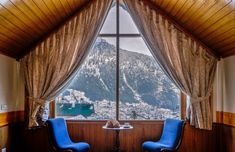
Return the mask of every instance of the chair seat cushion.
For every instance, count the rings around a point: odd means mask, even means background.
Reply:
[[[67,145],[62,146],[64,147],[60,149],[65,149],[63,150],[67,149],[72,150],[74,152],[87,152],[90,148],[89,144],[84,142],[80,142],[76,143],[72,143]]]
[[[147,141],[143,143],[142,146],[143,149],[148,151],[151,152],[160,152],[162,148],[167,148],[171,149],[172,148],[167,145],[159,142],[157,142]]]

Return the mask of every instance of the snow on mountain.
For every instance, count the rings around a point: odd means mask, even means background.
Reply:
[[[173,112],[175,111],[179,111],[179,105],[178,90],[167,77],[160,68],[156,61],[154,60],[152,56],[145,55],[143,54],[121,49],[120,52],[120,89],[119,87],[120,95],[120,100],[123,105],[122,106],[132,105],[134,108],[134,104],[145,107],[149,110],[156,108],[159,110],[161,108],[168,109]],[[103,39],[98,39],[93,48],[89,54],[86,60],[80,69],[80,71],[71,84],[68,89],[75,90],[83,93],[84,94],[79,93],[89,102],[96,103],[99,101],[115,101],[116,97],[115,92],[116,94],[116,47]],[[70,96],[71,94],[67,89],[61,96],[60,102],[63,102],[63,97]]]

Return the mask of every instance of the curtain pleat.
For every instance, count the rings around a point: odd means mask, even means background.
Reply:
[[[40,125],[41,123],[43,110],[46,103],[54,99],[57,95],[63,91],[76,74],[92,45],[99,31],[105,17],[112,2],[111,0],[93,0],[75,16],[56,31],[44,40],[33,49],[21,60],[21,64],[24,72],[25,78],[26,86],[29,96],[29,128]]]
[[[208,50],[201,45],[194,39],[179,29],[169,20],[142,0],[124,0],[137,26],[150,49],[154,57],[159,64],[168,76],[175,84],[179,89],[190,97],[190,104],[187,111],[190,120],[190,124],[198,128],[212,130],[212,125],[211,106],[209,101],[209,97],[210,97],[215,74],[217,59],[212,55],[208,53]]]

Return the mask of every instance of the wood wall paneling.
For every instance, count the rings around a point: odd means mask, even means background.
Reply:
[[[219,123],[232,126],[235,127],[235,113],[226,112],[218,111],[216,113],[216,121]]]
[[[13,112],[0,113],[0,127],[3,126],[7,125],[11,123],[22,121],[24,121],[24,111],[11,111]]]
[[[218,145],[219,147],[217,148],[221,151],[219,152],[234,152],[235,150],[235,127],[233,127],[229,125],[223,125],[223,128],[222,126],[220,134],[218,134],[218,137],[220,145]]]
[[[7,152],[16,151],[18,150],[13,148],[15,147],[19,147],[18,143],[20,143],[21,139],[18,139],[18,133],[20,133],[19,126],[18,128],[18,123],[24,121],[24,111],[14,111],[12,112],[0,113],[0,150],[3,148],[7,148]]]
[[[188,123],[185,127],[183,139],[179,152],[234,152],[235,148],[235,127],[214,123],[212,131],[199,130],[189,126]],[[37,129],[33,130],[28,130],[24,124],[25,123],[14,123],[0,128],[0,148],[7,146],[8,152],[17,152],[21,151],[28,152],[51,152],[52,150],[50,147],[46,128]],[[91,147],[91,152],[108,152],[112,149],[114,142],[115,138],[113,132],[106,131],[100,128],[106,122],[80,122],[68,121],[68,130],[72,140],[77,141],[85,141],[90,143]],[[131,124],[136,128],[131,131],[125,131],[120,134],[121,138],[121,148],[127,152],[142,152],[140,148],[143,141],[148,140],[155,140],[159,139],[161,134],[163,122],[135,122]]]
[[[68,130],[71,138],[75,142],[79,141],[83,141],[88,142],[91,146],[90,152],[107,152],[111,151],[115,142],[115,135],[113,131],[103,130],[102,127],[105,123],[105,121],[67,121]],[[134,130],[124,131],[120,131],[120,143],[121,149],[125,152],[143,152],[141,148],[142,143],[147,140],[151,140],[155,141],[159,139],[161,135],[163,125],[163,121],[131,121],[130,123],[134,126]],[[213,124],[213,131],[208,131],[196,129],[186,124],[183,139],[179,152],[217,152],[220,140],[217,139],[217,135],[221,130],[222,125],[218,124]],[[19,136],[24,142],[19,149],[22,149],[26,152],[47,152],[51,151],[48,139],[46,127],[41,129],[33,130],[21,129],[21,132]],[[220,152],[226,152],[225,150]]]

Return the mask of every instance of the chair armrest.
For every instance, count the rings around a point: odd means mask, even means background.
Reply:
[[[59,150],[59,152],[72,152],[74,151],[67,149],[69,150]]]
[[[176,152],[178,150],[173,149],[163,148],[159,151],[164,152]]]

